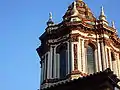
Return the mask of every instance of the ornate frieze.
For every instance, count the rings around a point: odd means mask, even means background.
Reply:
[[[60,43],[67,40],[69,37],[69,33],[68,35],[62,36],[57,39],[51,39],[47,41],[51,44],[55,44]]]

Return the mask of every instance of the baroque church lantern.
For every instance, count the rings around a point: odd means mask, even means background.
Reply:
[[[40,36],[41,45],[37,49],[37,51],[40,57],[41,61],[40,60],[41,66],[41,89],[48,87],[52,85],[58,84],[58,83],[75,79],[91,74],[105,70],[107,68],[109,68],[114,71],[115,74],[120,77],[120,39],[117,35],[117,31],[115,27],[114,22],[112,22],[112,26],[109,26],[108,21],[107,23],[106,17],[104,13],[104,9],[105,8],[101,7],[101,11],[99,17],[99,19],[95,18],[92,12],[85,2],[81,0],[75,0],[68,8],[68,9],[63,17],[63,21],[59,24],[55,24],[52,19],[52,15],[50,12],[50,17],[47,23],[47,28],[46,28],[44,33]]]

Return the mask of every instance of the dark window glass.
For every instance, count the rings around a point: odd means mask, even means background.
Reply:
[[[89,74],[96,72],[95,71],[95,64],[94,55],[94,51],[92,47],[90,46],[88,46],[87,51],[87,70]]]
[[[61,51],[60,49],[60,78],[62,78],[60,79],[65,78],[66,74],[66,50],[62,49]]]

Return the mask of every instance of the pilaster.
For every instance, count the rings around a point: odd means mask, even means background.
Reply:
[[[78,70],[81,71],[82,71],[82,69],[81,66],[82,68],[81,61],[81,39],[79,37],[78,49]]]
[[[67,44],[67,74],[71,73],[70,72],[70,52],[69,54],[70,50],[70,45],[68,41]]]
[[[46,53],[44,56],[44,80],[46,80]]]
[[[119,71],[118,75],[120,79],[120,56],[118,52],[118,73]]]
[[[120,68],[119,63],[119,55],[120,54],[116,53],[116,57],[117,69],[117,76],[119,76],[119,66]]]
[[[102,66],[104,71],[106,69],[106,65],[105,52],[105,47],[103,42],[101,42],[101,51],[102,59],[102,63],[103,65]]]
[[[51,45],[50,50],[49,63],[49,67],[50,65],[49,70],[49,76],[50,74],[49,78],[52,79],[52,46]]]
[[[84,38],[82,41],[82,57],[81,57],[83,68],[83,73],[87,72],[86,71],[86,67],[85,56],[85,51],[84,42]]]
[[[109,59],[108,61],[108,54],[106,46],[105,49],[105,54],[106,58],[105,56],[106,60],[105,58],[106,62],[106,68],[109,68],[109,62],[108,64]]]
[[[48,61],[47,74],[47,79],[50,79],[49,75],[50,77],[50,68],[49,70],[50,64],[50,58],[49,60],[50,56],[50,52],[48,52]]]
[[[111,50],[109,48],[109,52],[110,64],[110,69],[113,70],[112,65],[112,61],[111,54]]]
[[[98,47],[98,50],[97,55],[98,53],[97,57],[98,55],[98,65],[99,71],[102,71],[102,64],[101,60],[102,62],[101,57],[101,53],[100,46],[100,42],[97,43]]]
[[[56,63],[57,65],[56,57],[57,53],[56,55],[56,49],[57,47],[55,45],[54,50],[54,76],[53,74],[54,78],[57,78],[56,69],[57,68]]]
[[[98,69],[99,65],[99,61],[97,57],[97,54],[98,50],[96,48],[94,52],[95,58],[95,68],[96,72],[100,71]]]
[[[59,54],[56,53],[56,65],[55,63],[56,67],[56,78],[59,78],[60,76],[60,63],[59,59],[60,61],[59,57],[60,58]]]
[[[73,50],[74,46],[73,42],[71,42],[71,58],[72,56],[71,60],[72,66],[71,65],[71,70],[74,71],[74,51],[73,53],[74,49]]]

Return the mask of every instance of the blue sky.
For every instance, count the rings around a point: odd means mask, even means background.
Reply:
[[[46,22],[48,19],[48,14],[49,12],[53,12],[53,18],[56,23],[59,23],[62,19],[62,17],[67,9],[68,5],[70,5],[73,0],[0,0],[0,90],[36,90],[39,88],[40,78],[40,71],[39,58],[36,52],[36,48],[38,47],[40,43],[38,37],[43,33],[46,26]],[[119,28],[120,30],[120,14],[119,10],[120,6],[120,1],[118,0],[84,0],[88,5],[91,9],[96,17],[98,17],[100,12],[100,8],[103,4],[105,11],[105,13],[107,17],[107,19],[110,23],[113,19],[115,22],[116,28],[117,28],[119,33],[120,33]]]

